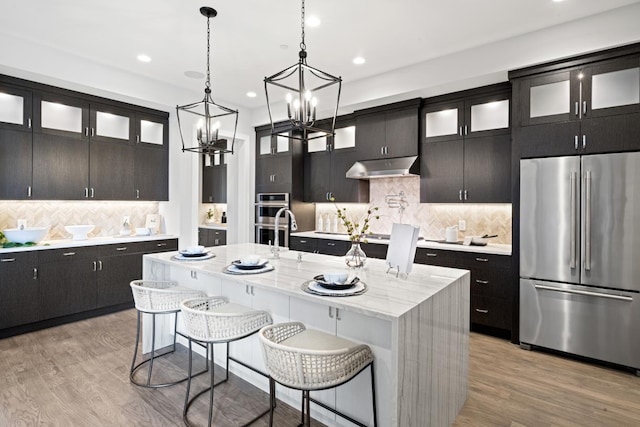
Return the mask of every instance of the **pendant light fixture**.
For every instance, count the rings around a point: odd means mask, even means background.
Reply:
[[[271,126],[271,134],[304,141],[334,135],[335,131],[335,123],[338,110],[342,79],[307,65],[307,54],[305,40],[305,0],[302,0],[301,15],[301,39],[299,55],[299,59],[297,63],[271,76],[264,79],[267,104]],[[280,104],[285,100],[287,118],[282,122],[274,122],[271,101]],[[316,120],[316,109],[318,105],[332,106],[335,101],[332,118],[321,121],[319,125]],[[281,111],[284,115],[284,105]]]
[[[207,18],[207,70],[203,101],[176,107],[178,123],[182,142],[182,150],[210,156],[219,153],[228,153],[233,154],[235,138],[238,120],[238,111],[221,105],[214,102],[211,95],[210,66],[210,19],[216,17],[217,13],[215,9],[208,7],[200,7],[200,13]],[[186,113],[192,114],[198,117],[196,134],[197,146],[185,146],[185,137],[180,118],[182,114],[184,120]],[[221,121],[228,116],[227,123],[234,121],[233,137],[230,143],[225,139],[219,137]]]

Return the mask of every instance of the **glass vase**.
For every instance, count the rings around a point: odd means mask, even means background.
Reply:
[[[348,267],[352,269],[359,269],[363,268],[366,262],[366,253],[361,249],[360,242],[352,243],[350,250],[345,254],[345,261]]]

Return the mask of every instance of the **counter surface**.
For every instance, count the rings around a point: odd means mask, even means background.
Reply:
[[[387,274],[384,260],[368,259],[365,268],[358,276],[368,287],[368,291],[361,295],[348,297],[330,297],[313,295],[302,291],[301,284],[326,271],[347,270],[343,257],[307,253],[283,249],[280,253],[280,259],[273,259],[267,245],[249,244],[248,243],[206,248],[217,256],[207,260],[184,261],[175,259],[176,252],[169,252],[145,255],[144,259],[172,266],[178,266],[191,270],[262,288],[335,307],[342,308],[385,319],[397,319],[444,289],[458,279],[470,273],[465,270],[415,264],[413,270],[407,278],[396,278],[394,274]],[[247,254],[257,254],[266,259],[276,268],[270,272],[258,274],[234,275],[222,273],[227,265]],[[302,262],[296,261],[300,254]]]
[[[158,234],[160,235],[136,236],[121,236],[99,237],[92,237],[85,240],[81,240],[75,241],[71,239],[62,239],[43,241],[33,246],[25,246],[9,248],[0,248],[0,254],[4,253],[43,250],[76,247],[82,247],[113,244],[150,241],[172,239],[179,238],[174,235]]]
[[[486,246],[464,245],[460,244],[442,243],[433,241],[419,240],[416,247],[422,248],[439,249],[446,250],[493,254],[500,255],[512,255],[512,245],[488,243]],[[349,241],[348,235],[344,234],[324,233],[311,231],[305,232],[297,232],[291,233],[291,236],[322,239]],[[384,244],[388,244],[390,240],[382,239],[375,239],[369,238],[367,243]]]

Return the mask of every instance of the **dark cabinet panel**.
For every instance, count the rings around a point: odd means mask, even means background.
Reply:
[[[0,199],[11,200],[16,200],[31,198],[32,176],[32,136],[31,132],[18,131],[0,128]]]
[[[386,144],[386,132],[385,113],[362,116],[356,119],[356,144],[359,160],[379,158],[383,156],[383,148]]]
[[[6,253],[0,254],[0,329],[11,327],[32,322],[38,320],[38,304],[37,257],[36,252],[20,252],[16,253]]]
[[[227,244],[226,234],[226,230],[209,229],[205,228],[198,228],[198,244],[206,247],[221,246]]]
[[[580,143],[584,142],[584,147],[581,151],[582,154],[591,154],[624,151],[633,151],[640,150],[640,113],[633,113],[624,115],[608,116],[586,119],[582,120],[581,127],[583,138]]]
[[[332,152],[331,163],[330,182],[330,197],[332,197],[337,201],[344,202],[365,203],[369,203],[369,182],[364,180],[350,179],[346,178],[346,173],[358,159],[356,149],[340,149]]]
[[[461,202],[463,198],[464,178],[464,140],[447,140],[445,141],[423,143],[421,156],[420,199],[422,203],[452,203]]]
[[[40,319],[43,320],[78,313],[95,309],[97,301],[97,264],[96,259],[97,251],[93,248],[67,248],[43,251],[39,256],[39,295]]]
[[[32,195],[33,199],[46,200],[77,200],[89,198],[89,141],[85,139],[79,139],[69,138],[64,136],[34,133],[33,138],[33,186]]]
[[[471,314],[470,312],[471,323],[506,330],[511,330],[512,314],[512,304],[511,300],[495,298],[475,294],[471,294]]]
[[[227,167],[224,163],[224,154],[219,157],[219,164],[217,164],[210,158],[203,156],[202,167],[202,203],[227,203]]]
[[[361,248],[365,253],[368,258],[385,259],[387,254],[388,246],[389,245],[385,244],[365,243],[367,244],[361,244]]]
[[[275,155],[273,156],[264,156],[256,159],[256,193],[267,193],[272,192],[291,193],[292,185],[292,160],[290,156],[282,155]],[[302,176],[296,177],[295,178],[302,181]]]
[[[130,282],[142,278],[142,253],[133,253],[116,256],[101,256],[98,262],[97,301],[97,308],[101,308],[120,304],[133,303],[133,299],[130,286]]]
[[[35,92],[33,98],[33,110],[34,114],[33,127],[34,133],[40,133],[74,139],[86,139],[90,137],[89,101],[76,97],[50,92]]]
[[[90,192],[90,198],[98,200],[130,200],[133,194],[134,162],[133,148],[126,144],[110,142],[102,142],[92,140],[90,144],[89,182]]]
[[[551,156],[576,155],[581,144],[580,135],[580,122],[564,122],[562,123],[556,123],[533,125],[514,129],[514,144],[517,145],[521,158],[530,158]]]
[[[491,137],[469,139],[465,141],[464,152],[464,181],[465,201],[475,203],[511,203],[511,138],[510,133]]]
[[[178,249],[178,239],[165,239],[161,240],[157,240],[149,241],[144,243],[144,253],[153,253],[170,251],[174,251]]]
[[[307,252],[312,253],[316,253],[318,249],[318,241],[319,239],[303,237],[294,236],[290,236],[289,245],[290,249],[293,250]]]
[[[136,200],[159,201],[165,201],[169,200],[168,189],[168,149],[149,148],[145,146],[135,146],[135,152],[134,175],[134,182],[135,192],[127,199],[134,198]]]
[[[317,249],[318,253],[327,255],[331,255],[344,256],[347,252],[351,246],[351,243],[346,241],[334,240],[318,239],[317,245]]]
[[[419,122],[418,109],[413,107],[412,109],[388,112],[385,115],[385,134],[386,144],[385,157],[393,157],[414,156],[418,155]]]
[[[439,266],[457,268],[457,263],[455,253],[451,251],[427,248],[417,248],[415,260],[416,263]]]
[[[304,167],[304,200],[310,202],[326,202],[329,198],[329,193],[332,188],[331,182],[332,180],[332,152],[327,150],[318,152],[308,153],[305,158]]]

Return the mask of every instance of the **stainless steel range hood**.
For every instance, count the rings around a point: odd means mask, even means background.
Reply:
[[[383,159],[359,161],[355,162],[353,166],[347,171],[346,178],[357,179],[366,179],[396,177],[419,176],[419,163],[416,162],[418,156],[403,157]]]

